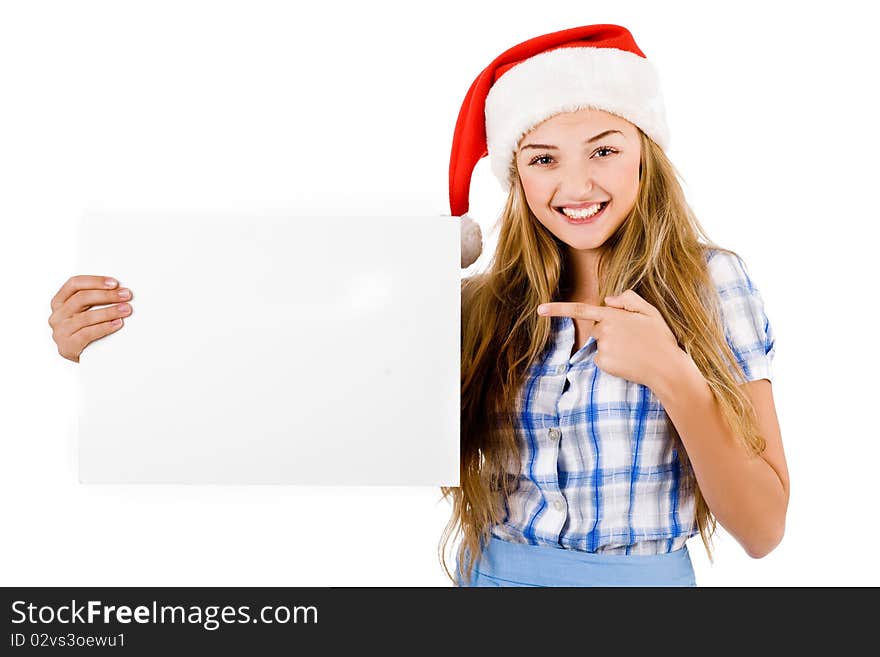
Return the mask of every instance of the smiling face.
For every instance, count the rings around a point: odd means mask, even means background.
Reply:
[[[573,251],[595,253],[623,222],[637,199],[641,146],[637,128],[626,120],[604,111],[587,108],[553,116],[535,127],[520,140],[516,154],[516,164],[527,201],[534,215],[546,228]],[[577,205],[582,208],[580,216],[568,217],[560,210],[564,205],[573,211]]]

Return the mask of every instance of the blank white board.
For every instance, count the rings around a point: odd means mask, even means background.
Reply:
[[[229,213],[88,211],[79,220],[79,274],[111,275],[133,291],[132,312],[121,329],[86,346],[79,359],[79,478],[82,483],[267,483],[357,485],[459,485],[460,275],[460,230],[457,218],[446,216],[323,216],[282,212]]]

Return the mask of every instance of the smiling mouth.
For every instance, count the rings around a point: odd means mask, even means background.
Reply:
[[[594,214],[584,217],[573,217],[565,214],[560,207],[554,207],[554,210],[569,223],[574,224],[581,224],[592,223],[602,216],[606,208],[610,203],[610,201],[606,201],[601,203],[598,211]]]

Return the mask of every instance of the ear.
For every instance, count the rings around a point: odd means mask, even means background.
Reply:
[[[482,234],[479,224],[466,214],[461,216],[461,268],[469,267],[480,255],[482,251]]]

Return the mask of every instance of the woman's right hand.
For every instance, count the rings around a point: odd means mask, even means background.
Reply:
[[[122,327],[124,317],[131,313],[131,306],[125,302],[132,298],[131,291],[126,288],[118,288],[118,282],[106,276],[77,275],[70,278],[59,290],[51,300],[52,313],[47,321],[53,330],[53,339],[57,345],[59,354],[63,357],[78,363],[80,354],[88,344]],[[95,310],[88,310],[94,305],[117,304]],[[104,283],[108,280],[112,280],[112,286]]]

